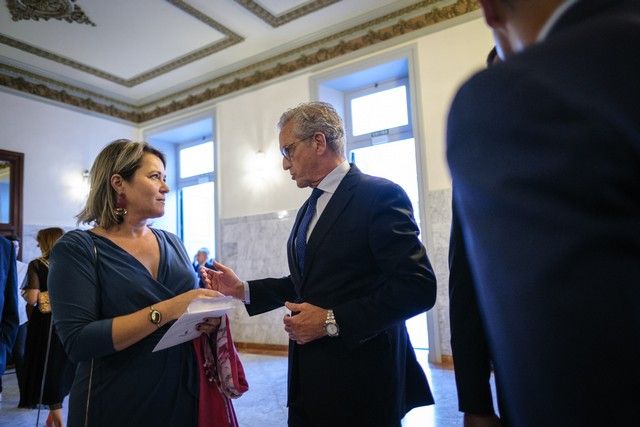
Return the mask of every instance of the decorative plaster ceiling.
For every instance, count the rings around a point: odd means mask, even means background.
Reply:
[[[144,122],[326,61],[476,10],[478,5],[476,0],[276,0],[76,0],[6,0],[6,5],[0,5],[0,86],[136,123]]]

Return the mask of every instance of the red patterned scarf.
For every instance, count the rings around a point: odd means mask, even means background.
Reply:
[[[238,427],[238,423],[231,399],[238,398],[249,389],[242,364],[239,358],[232,339],[226,314],[222,319],[214,340],[204,334],[193,341],[199,367],[200,378],[199,385],[199,403],[198,426]]]

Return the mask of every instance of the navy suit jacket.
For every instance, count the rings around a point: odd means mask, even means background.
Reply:
[[[404,324],[404,320],[432,307],[435,303],[436,281],[424,247],[418,239],[418,231],[409,199],[399,186],[387,180],[363,174],[352,165],[317,222],[308,240],[304,272],[299,271],[294,255],[293,238],[307,204],[300,209],[288,245],[288,258],[291,275],[285,278],[250,281],[251,303],[245,306],[250,314],[257,314],[282,306],[285,301],[305,302],[333,310],[340,329],[338,338],[325,337],[304,345],[291,341],[289,347],[289,404],[302,403],[310,415],[321,425],[378,425],[385,420],[399,420],[410,408],[434,403],[423,371],[417,362]]]
[[[0,376],[4,373],[6,366],[6,361],[7,353],[12,350],[16,335],[19,323],[18,308],[18,290],[16,262],[15,252],[13,243],[0,235]]]
[[[451,108],[448,127],[448,157],[480,306],[488,327],[488,334],[511,423],[520,426],[561,425],[632,425],[640,419],[637,391],[640,387],[640,77],[640,2],[633,0],[582,0],[571,7],[561,18],[544,41],[473,77],[460,89]]]
[[[477,298],[456,205],[452,203],[452,219],[449,249],[449,293],[451,341],[452,354],[455,368],[455,376],[458,399],[458,407],[461,412],[487,415],[494,414],[494,406],[490,381],[492,366],[490,350],[487,341],[484,324],[477,302]],[[453,192],[455,201],[455,188]]]

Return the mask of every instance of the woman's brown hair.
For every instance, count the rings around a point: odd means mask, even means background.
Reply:
[[[130,182],[137,169],[141,166],[142,157],[147,153],[157,156],[166,168],[166,162],[163,153],[151,146],[145,142],[134,142],[127,139],[120,139],[110,143],[97,155],[90,172],[90,189],[86,204],[82,211],[76,216],[78,223],[95,223],[107,230],[120,222],[114,212],[116,206],[117,194],[111,184],[111,177],[115,174],[120,175],[125,181]]]
[[[40,229],[37,234],[36,239],[39,245],[43,258],[48,259],[50,252],[53,247],[55,243],[64,233],[63,229],[56,227]]]

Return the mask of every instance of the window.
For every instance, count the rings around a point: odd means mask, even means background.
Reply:
[[[177,185],[178,189],[178,208],[179,234],[190,256],[194,256],[201,247],[209,248],[210,256],[215,257],[216,251],[215,182],[214,141],[209,141],[178,145],[178,161],[179,177]]]
[[[409,106],[409,95],[407,79],[396,79],[382,83],[376,83],[370,86],[347,93],[345,97],[346,127],[347,133],[346,137],[348,147],[354,148],[412,138],[411,116]]]

